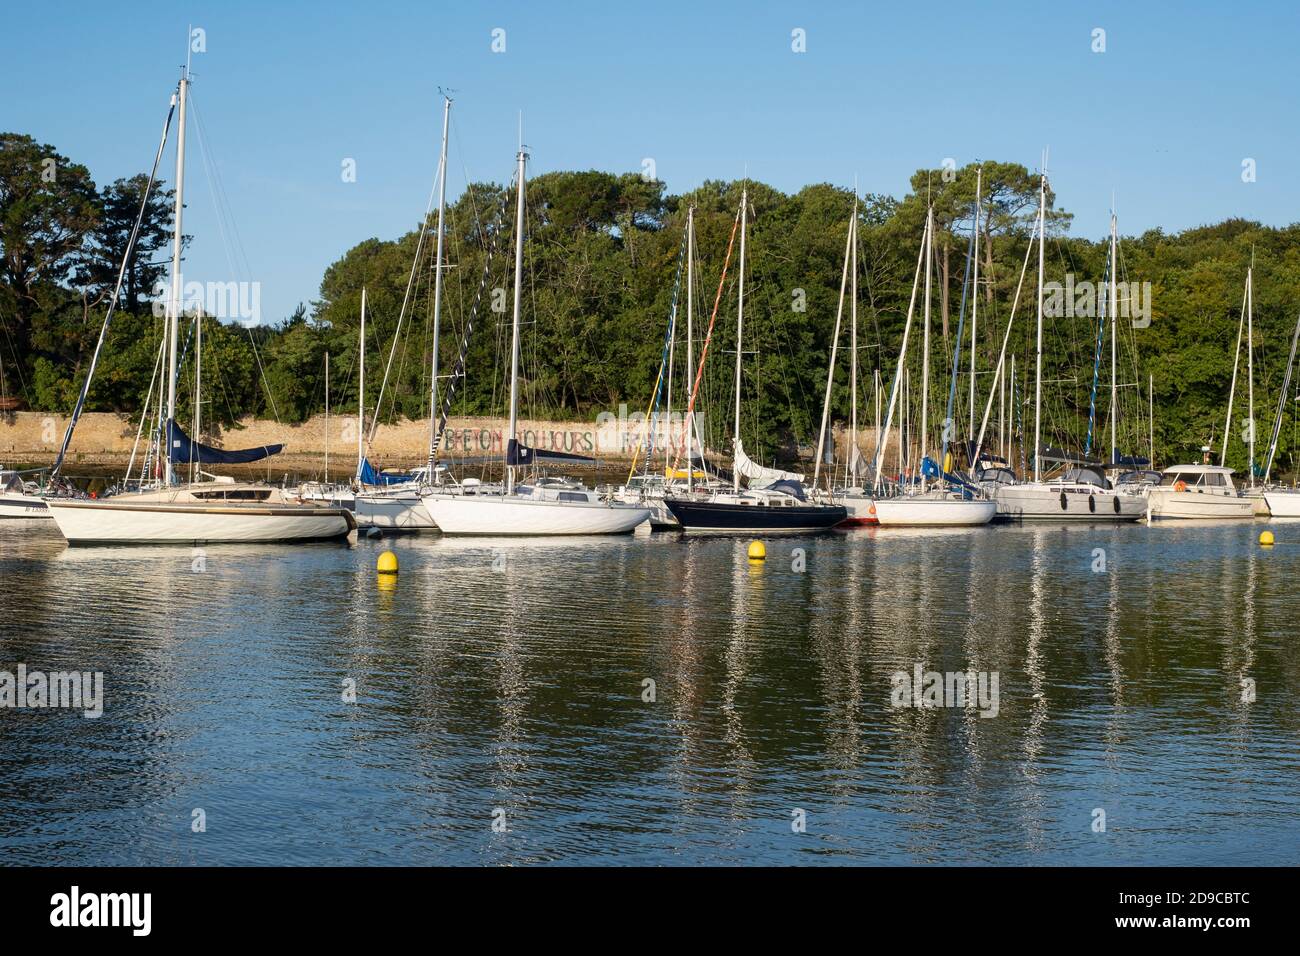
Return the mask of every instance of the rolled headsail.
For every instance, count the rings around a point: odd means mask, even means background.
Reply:
[[[742,441],[738,439],[735,441],[734,458],[734,470],[748,480],[749,487],[757,489],[766,488],[781,480],[803,483],[803,475],[778,469],[767,468],[753,461],[745,454]]]

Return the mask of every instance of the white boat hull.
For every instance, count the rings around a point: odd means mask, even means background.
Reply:
[[[358,527],[363,530],[371,528],[389,532],[435,530],[437,526],[417,492],[410,490],[392,493],[358,494],[354,498],[353,511]]]
[[[218,504],[115,501],[111,499],[93,501],[52,499],[47,502],[51,515],[70,544],[269,542],[317,540],[345,537],[356,524],[345,510],[308,505],[223,503]]]
[[[868,495],[849,493],[839,493],[834,499],[835,503],[845,506],[847,517],[841,526],[869,526],[879,524],[875,510],[875,499]]]
[[[1264,493],[1264,498],[1271,516],[1281,518],[1300,518],[1300,490],[1280,490]]]
[[[1147,500],[1144,495],[1133,493],[1118,493],[1105,489],[1081,485],[1054,485],[1049,482],[998,485],[993,492],[999,519],[1013,521],[1040,521],[1118,522],[1139,520],[1146,515]]]
[[[599,502],[568,502],[532,499],[518,496],[434,493],[423,495],[424,505],[438,528],[447,535],[546,535],[597,535],[630,533],[650,516],[647,507]]]
[[[1255,516],[1255,504],[1252,499],[1238,496],[1233,492],[1204,492],[1191,488],[1180,492],[1169,486],[1161,486],[1148,491],[1152,519],[1249,519]]]
[[[988,500],[904,495],[900,497],[877,499],[874,504],[876,520],[883,527],[943,527],[976,526],[988,524],[993,518],[997,510],[995,502]]]
[[[30,495],[11,492],[2,492],[0,496],[0,519],[48,519],[52,517],[48,510],[44,499]]]

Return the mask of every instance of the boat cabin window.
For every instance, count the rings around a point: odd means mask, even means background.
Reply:
[[[1198,484],[1201,476],[1196,474],[1170,473],[1162,475],[1161,486],[1172,486],[1181,481],[1190,487]]]
[[[568,491],[558,491],[558,500],[564,502],[587,502],[588,498],[586,494],[580,492]]]
[[[265,489],[241,489],[193,492],[196,499],[208,500],[212,499],[221,500],[253,500],[258,501],[267,500],[271,494],[271,488]]]

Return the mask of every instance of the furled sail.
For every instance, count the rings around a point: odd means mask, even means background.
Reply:
[[[850,464],[850,475],[855,481],[858,477],[867,475],[871,469],[870,464],[863,454],[858,446],[854,445],[850,453],[851,457]]]
[[[516,466],[525,466],[540,462],[595,464],[597,459],[576,454],[533,448],[522,443],[515,439],[510,439],[507,449],[506,464]]]
[[[172,463],[237,464],[256,462],[281,452],[284,446],[278,444],[240,450],[224,450],[205,445],[191,439],[174,420],[169,420],[167,425],[168,455]]]
[[[803,475],[778,469],[767,468],[751,460],[745,453],[743,447],[743,442],[737,439],[735,443],[734,456],[734,467],[736,472],[748,479],[749,486],[756,489],[768,487],[779,481],[788,480],[802,483]]]

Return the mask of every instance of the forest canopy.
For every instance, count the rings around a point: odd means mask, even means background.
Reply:
[[[734,260],[718,297],[720,274],[743,188],[751,204],[746,251],[743,422],[747,448],[766,459],[785,458],[816,443],[854,195],[843,187],[813,183],[790,195],[758,182],[710,181],[681,196],[638,174],[590,170],[545,173],[529,179],[523,285],[522,412],[529,417],[592,420],[599,412],[645,409],[657,379],[675,293],[679,304],[673,408],[685,405],[685,279],[679,275],[687,210],[695,209],[694,354],[699,356],[717,295],[720,304],[699,400],[713,446],[725,451],[733,396],[738,272]],[[1231,220],[1170,235],[1158,229],[1119,238],[1117,280],[1149,290],[1149,323],[1118,321],[1119,450],[1145,455],[1153,431],[1157,464],[1200,459],[1201,446],[1221,447],[1247,268],[1253,263],[1256,427],[1262,460],[1290,347],[1300,285],[1300,227]],[[968,431],[971,314],[978,296],[975,357],[978,426],[1037,213],[1039,179],[1022,164],[985,161],[980,167],[979,289],[965,289],[977,166],[916,171],[906,195],[857,197],[859,423],[870,428],[878,392],[893,380],[928,205],[933,205],[936,229],[931,322],[931,422],[944,419],[959,324],[965,338],[953,414],[960,435]],[[229,423],[247,415],[297,423],[323,410],[325,354],[331,355],[331,409],[355,410],[361,291],[367,294],[367,398],[372,407],[388,368],[381,418],[429,416],[433,269],[431,220],[396,238],[364,238],[326,269],[314,298],[281,320],[253,327],[209,317],[203,320],[204,418]],[[94,347],[147,177],[140,175],[97,186],[86,167],[23,134],[1,133],[0,144],[0,405],[69,413]],[[507,386],[514,201],[509,184],[475,183],[449,205],[440,366],[444,377],[453,369],[490,247],[496,247],[451,413],[502,415]],[[153,291],[170,260],[170,192],[154,188],[87,409],[139,413],[154,374],[163,323],[153,306]],[[1095,453],[1109,441],[1110,342],[1093,311],[1050,317],[1044,335],[1043,414],[1045,442]],[[1110,237],[1070,237],[1070,219],[1048,192],[1046,279],[1070,288],[1106,280]],[[1012,429],[1032,420],[1036,255],[1025,281],[1007,347],[1016,357],[1015,393],[1006,399]],[[832,407],[838,422],[849,416],[847,306]],[[1238,388],[1227,463],[1244,470],[1245,398]],[[1277,463],[1292,472],[1297,445],[1295,403],[1290,400]],[[909,378],[913,400],[919,391],[919,346],[912,344]],[[180,415],[187,421],[190,389],[182,385]],[[427,231],[420,262],[413,265],[423,229]]]

